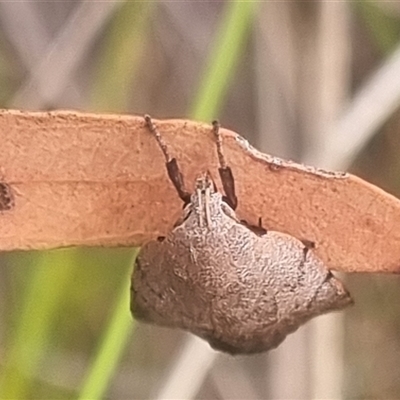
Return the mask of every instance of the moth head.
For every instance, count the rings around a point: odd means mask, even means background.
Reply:
[[[215,184],[209,172],[206,172],[198,177],[195,182],[195,189],[191,197],[190,207],[197,217],[198,225],[201,227],[211,227],[213,216],[219,211],[222,198],[221,194],[217,190]]]
[[[211,176],[209,171],[207,171],[199,176],[196,180],[195,185],[195,191],[197,194],[202,193],[206,193],[206,192],[211,194],[217,192],[217,190],[214,182]]]

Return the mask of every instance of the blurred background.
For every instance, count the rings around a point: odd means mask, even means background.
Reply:
[[[217,117],[223,125],[239,133],[264,152],[329,169],[348,170],[400,197],[400,3],[379,1],[339,2],[130,1],[126,2],[63,1],[59,2],[0,2],[0,106],[32,110],[73,109],[92,112],[149,113],[156,118],[181,117],[209,122]],[[356,303],[351,309],[314,320],[289,337],[278,349],[262,355],[235,358],[213,352],[204,342],[184,333],[133,322],[129,312],[129,280],[136,249],[79,249],[1,254],[0,261],[0,399],[147,399],[205,399],[400,398],[400,279],[396,276],[353,275],[344,277]]]

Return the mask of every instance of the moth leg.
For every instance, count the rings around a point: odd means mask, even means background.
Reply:
[[[144,117],[147,126],[150,131],[155,137],[160,148],[165,156],[168,175],[182,201],[187,205],[190,201],[190,194],[185,188],[183,176],[179,168],[176,158],[172,158],[169,153],[168,148],[161,135],[157,128],[153,122],[150,116],[146,114]]]
[[[249,223],[245,220],[241,220],[240,222],[244,225],[246,226],[252,231],[259,236],[263,236],[263,235],[267,234],[268,231],[262,225],[262,219],[263,218],[259,217],[258,225],[254,225]]]
[[[224,199],[234,211],[237,207],[237,198],[235,192],[235,184],[231,168],[227,164],[224,156],[221,136],[219,132],[220,125],[218,121],[213,121],[213,132],[216,139],[217,152],[219,161],[219,173],[224,190],[225,194]]]

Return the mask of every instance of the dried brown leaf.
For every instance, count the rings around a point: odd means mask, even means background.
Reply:
[[[137,246],[154,237],[165,234],[170,229],[179,213],[182,205],[167,177],[163,157],[154,139],[145,128],[143,118],[134,116],[85,114],[76,112],[36,112],[0,111],[1,146],[0,153],[0,179],[1,183],[0,204],[8,203],[0,212],[0,250],[41,249],[68,246]],[[299,238],[315,242],[317,252],[330,268],[343,271],[400,272],[400,201],[382,190],[352,175],[322,171],[262,154],[250,147],[246,141],[233,132],[222,129],[226,156],[235,176],[239,201],[238,216],[255,225],[261,216],[265,228],[286,232]],[[171,153],[177,157],[185,176],[188,188],[192,188],[195,177],[204,170],[210,170],[218,185],[217,158],[210,125],[184,120],[155,121],[170,146]]]

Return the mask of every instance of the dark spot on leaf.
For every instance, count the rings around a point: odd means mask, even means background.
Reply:
[[[11,187],[7,184],[3,182],[0,182],[0,212],[2,211],[6,211],[12,209],[14,206],[14,197],[11,190]]]

